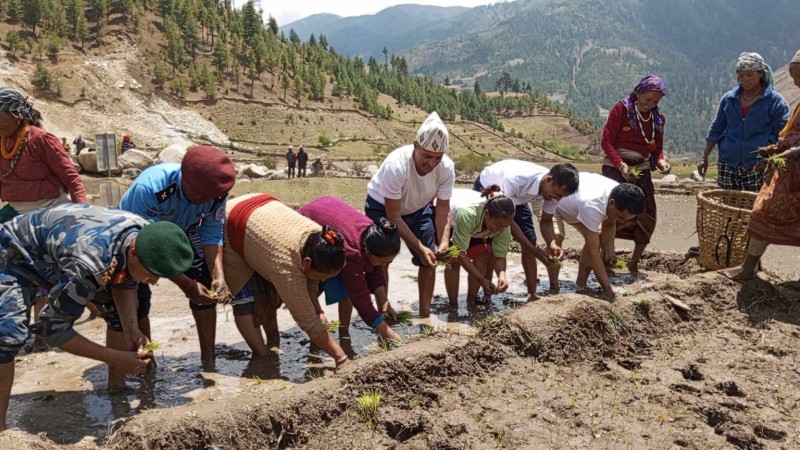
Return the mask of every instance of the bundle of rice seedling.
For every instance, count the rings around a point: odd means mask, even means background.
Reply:
[[[766,164],[767,170],[774,172],[778,172],[784,170],[786,166],[786,159],[778,155],[770,155],[772,156],[762,157],[761,158]]]
[[[397,323],[410,323],[412,318],[412,313],[409,311],[399,311],[397,314]]]
[[[143,350],[147,353],[152,355],[154,351],[160,348],[160,344],[156,342],[152,341],[150,341],[145,345],[143,346]]]
[[[447,268],[451,267],[449,263],[450,259],[456,258],[463,252],[456,244],[452,244],[446,251],[437,251],[435,254],[437,261],[437,266],[442,266]]]
[[[331,333],[335,332],[341,324],[339,320],[333,320],[328,323],[327,328],[327,332]]]
[[[641,171],[638,169],[634,168],[630,168],[628,171],[628,173],[633,180],[638,179],[641,175]]]

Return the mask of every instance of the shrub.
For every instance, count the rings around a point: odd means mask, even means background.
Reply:
[[[320,145],[324,148],[330,147],[332,144],[332,142],[331,138],[325,135],[320,135],[318,139]]]
[[[262,159],[262,164],[269,169],[274,170],[277,168],[277,163],[273,157],[271,156],[267,156]]]
[[[351,167],[354,172],[356,176],[361,177],[364,173],[364,169],[366,168],[367,164],[363,161],[355,161],[351,163]]]
[[[490,162],[491,158],[487,155],[483,155],[476,153],[469,153],[458,158],[455,162],[455,168],[459,171],[468,174],[479,172]]]
[[[47,96],[58,97],[61,95],[61,81],[59,76],[55,73],[49,70],[40,63],[38,63],[35,71],[32,77],[32,83],[39,92]]]

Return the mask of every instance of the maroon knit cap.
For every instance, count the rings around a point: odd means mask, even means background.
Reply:
[[[221,197],[227,194],[235,184],[236,176],[235,166],[231,159],[220,150],[212,146],[196,146],[189,149],[182,160],[181,169],[183,181],[193,194],[209,199]]]

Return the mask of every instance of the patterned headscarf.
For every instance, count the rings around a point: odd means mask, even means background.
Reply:
[[[10,88],[4,87],[0,87],[0,111],[7,112],[16,118],[36,126],[40,125],[41,119],[40,115],[20,92]]]
[[[746,70],[759,71],[764,73],[764,78],[768,85],[772,85],[774,81],[773,73],[771,68],[760,54],[753,52],[744,52],[739,55],[736,67],[736,71]]]
[[[621,101],[626,108],[628,121],[633,131],[639,133],[639,124],[635,104],[639,95],[649,92],[656,91],[666,95],[667,89],[663,79],[655,75],[647,75],[641,79],[632,92]],[[657,106],[650,111],[654,118],[655,134],[663,133],[665,118]]]

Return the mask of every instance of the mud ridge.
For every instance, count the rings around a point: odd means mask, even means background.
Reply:
[[[210,446],[242,448],[287,448],[304,444],[334,422],[348,419],[355,409],[354,400],[366,392],[376,391],[382,393],[382,403],[387,405],[377,432],[389,438],[404,441],[427,429],[425,416],[409,421],[403,412],[437,406],[441,397],[461,385],[486,377],[509,360],[522,357],[563,365],[600,359],[633,358],[650,353],[658,336],[671,330],[684,320],[666,301],[655,301],[646,315],[624,303],[614,304],[575,295],[568,295],[555,302],[531,304],[498,318],[487,320],[477,335],[471,337],[444,333],[413,342],[401,348],[357,361],[337,375],[317,380],[276,394],[272,393],[247,404],[240,399],[218,401],[211,405],[197,405],[141,414],[108,439],[107,448],[156,448],[160,449],[203,448]],[[398,417],[392,419],[391,411],[396,411]]]

